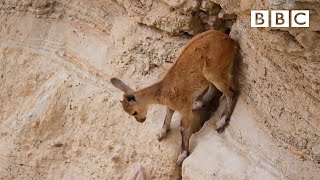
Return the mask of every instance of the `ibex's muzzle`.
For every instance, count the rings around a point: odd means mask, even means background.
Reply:
[[[147,119],[145,118],[136,118],[135,116],[135,118],[138,122],[142,123]]]

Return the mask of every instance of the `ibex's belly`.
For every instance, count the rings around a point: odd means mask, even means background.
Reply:
[[[201,78],[197,78],[196,82],[192,80],[188,81],[182,79],[174,84],[172,87],[172,97],[169,97],[173,100],[169,106],[172,109],[178,111],[185,109],[191,108],[192,106],[193,101],[207,89],[210,83],[210,82],[203,77]]]
[[[190,90],[189,98],[190,100],[188,101],[193,101],[189,103],[191,103],[203,93],[209,86],[210,82],[206,79],[205,79],[201,82],[197,82],[198,85],[197,86],[193,86]]]

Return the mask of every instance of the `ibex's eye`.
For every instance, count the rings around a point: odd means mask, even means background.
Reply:
[[[133,116],[137,115],[137,112],[135,112],[132,114]]]
[[[130,101],[128,102],[132,101],[136,101],[136,99],[134,95],[128,95],[127,97],[127,101]]]

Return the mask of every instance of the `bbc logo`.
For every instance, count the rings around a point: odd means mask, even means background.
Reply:
[[[309,27],[309,10],[271,10],[271,27]],[[269,10],[251,10],[251,27],[269,27]],[[290,13],[291,11],[291,16],[289,15]]]

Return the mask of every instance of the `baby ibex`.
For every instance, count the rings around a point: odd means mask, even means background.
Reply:
[[[226,105],[219,121],[217,121],[216,128],[218,132],[221,132],[227,124],[232,113],[236,102],[236,94],[232,74],[232,67],[236,52],[236,43],[224,33],[215,30],[211,30],[202,33],[195,36],[184,49],[174,64],[164,75],[159,81],[148,87],[135,91],[130,88],[117,78],[111,78],[111,83],[117,88],[124,92],[122,104],[124,111],[133,116],[137,121],[141,122],[145,121],[149,104],[159,104],[167,106],[166,115],[162,129],[158,136],[159,140],[163,139],[170,128],[170,124],[172,116],[175,111],[179,112],[182,116],[180,128],[182,139],[181,152],[177,161],[177,164],[181,165],[183,161],[189,154],[189,140],[191,135],[199,129],[199,115],[196,110],[208,104],[215,94],[216,89],[220,90],[226,98]],[[205,91],[206,91],[202,97],[197,97]]]

